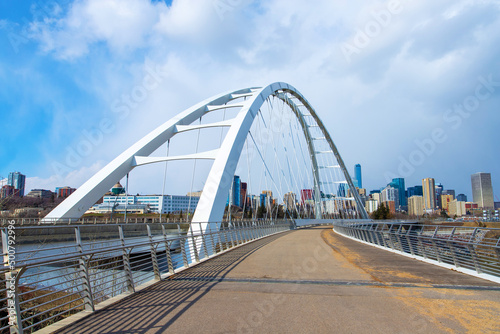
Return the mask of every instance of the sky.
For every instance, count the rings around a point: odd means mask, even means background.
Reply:
[[[432,177],[446,188],[471,196],[470,175],[477,172],[491,172],[496,201],[500,201],[500,168],[498,150],[500,115],[500,0],[472,1],[468,0],[416,1],[403,0],[371,1],[318,0],[313,3],[299,0],[190,0],[156,1],[138,0],[16,1],[0,0],[0,176],[5,177],[13,170],[27,175],[27,189],[42,188],[54,190],[57,185],[77,187],[144,135],[188,107],[221,92],[282,81],[293,85],[308,99],[325,124],[350,170],[359,162],[363,170],[363,187],[369,190],[382,188],[394,177],[405,177],[407,187],[421,184],[421,178]],[[152,191],[145,182],[137,190],[144,193]]]

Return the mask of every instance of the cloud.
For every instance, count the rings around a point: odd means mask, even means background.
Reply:
[[[69,6],[65,15],[58,15],[50,17],[46,17],[41,21],[33,21],[30,28],[32,37],[40,41],[41,46],[44,51],[53,53],[59,59],[74,59],[88,54],[90,47],[99,43],[105,43],[112,52],[122,53],[145,46],[153,26],[157,20],[160,13],[166,10],[166,5],[162,2],[151,3],[144,0],[109,0],[105,1],[95,0],[78,0]]]
[[[212,1],[174,0],[170,6],[164,3],[134,0],[116,1],[78,0],[63,11],[50,18],[33,22],[32,30],[40,44],[41,49],[59,59],[71,60],[74,67],[81,66],[93,75],[80,77],[79,87],[90,91],[108,107],[123,94],[130,94],[134,86],[140,84],[148,61],[165,69],[168,75],[125,119],[116,121],[117,130],[88,158],[108,161],[159,124],[199,101],[222,91],[280,81],[288,82],[298,88],[314,106],[329,129],[348,165],[358,162],[363,163],[367,187],[383,186],[383,173],[397,166],[398,157],[414,150],[414,140],[422,138],[443,123],[442,114],[473,91],[477,83],[477,77],[499,72],[500,28],[498,1],[459,1],[419,2],[400,0],[402,10],[380,29],[348,62],[340,49],[343,43],[351,43],[358,33],[377,21],[376,14],[387,9],[388,1],[335,2],[328,0],[318,0],[313,4],[297,0],[273,0],[257,2],[225,2],[238,3],[220,17]],[[418,183],[420,178],[434,173],[444,178],[446,173],[433,165],[445,166],[451,161],[465,164],[463,152],[449,140],[410,177],[407,183]],[[461,128],[460,144],[473,141],[480,147],[495,140],[491,138],[479,138],[472,122]],[[493,98],[476,113],[493,124],[499,120]],[[469,190],[468,180],[456,181],[460,193]],[[468,159],[481,160],[480,153],[470,150]],[[95,119],[97,124],[104,115]]]
[[[27,193],[32,189],[45,189],[55,191],[55,187],[68,186],[77,188],[80,186],[91,177],[101,169],[105,166],[104,161],[98,161],[87,167],[86,165],[80,168],[81,169],[74,170],[62,177],[61,175],[52,175],[46,178],[38,177],[39,176],[31,177],[27,177],[25,187]]]

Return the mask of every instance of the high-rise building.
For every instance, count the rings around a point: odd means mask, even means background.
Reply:
[[[423,197],[424,196],[419,196],[415,195],[409,198],[408,199],[408,214],[411,216],[421,216],[424,214]]]
[[[370,214],[377,210],[379,206],[379,202],[375,200],[367,200],[365,203],[365,208],[367,212],[368,213]]]
[[[436,199],[435,182],[434,178],[426,178],[422,180],[423,196],[423,202],[424,210],[429,213],[431,213],[435,210],[436,206]]]
[[[456,196],[457,201],[460,201],[467,202],[467,196],[464,194],[460,194]]]
[[[235,175],[234,174],[233,182],[230,191],[230,193],[227,200],[226,205],[230,205],[228,204],[231,203],[231,205],[241,207],[240,203],[241,191],[241,181],[239,176]]]
[[[481,173],[471,174],[472,191],[473,197],[473,202],[478,204],[479,207],[485,209],[494,209],[493,189],[492,191],[491,173]]]
[[[391,186],[390,185],[388,186],[382,190],[381,195],[381,200],[383,203],[388,202],[393,202],[394,204],[394,209],[399,208],[400,205],[399,200],[399,189]]]
[[[241,182],[240,187],[240,206],[241,208],[246,207],[248,207],[247,202],[246,204],[247,192],[247,183],[243,182]]]
[[[452,195],[454,200],[455,198],[455,190],[453,190],[447,189],[449,190],[444,190],[442,191],[442,195]]]
[[[355,179],[355,186],[359,188],[363,188],[362,183],[362,177],[361,166],[360,164],[356,164],[354,169]]]
[[[454,199],[453,195],[441,195],[441,202],[442,204],[441,209],[447,211],[445,212],[449,212],[449,203],[453,201]]]
[[[390,184],[389,182],[389,186],[398,189],[398,193],[399,199],[398,198],[399,207],[396,203],[396,209],[401,209],[405,210],[407,206],[407,204],[405,182],[404,178],[394,178]]]
[[[10,172],[8,178],[8,182],[7,184],[11,186],[15,189],[15,195],[22,197],[24,196],[25,188],[25,182],[26,176],[22,174],[19,172]]]
[[[443,185],[440,183],[439,183],[435,185],[435,190],[436,194],[435,199],[436,197],[436,207],[438,208],[442,208],[441,197],[444,188]]]
[[[413,196],[423,196],[423,187],[419,185],[417,185],[413,187],[409,187],[407,190],[407,198],[409,198]]]
[[[337,197],[347,197],[347,195],[348,185],[345,183],[340,183],[338,186],[337,193]]]

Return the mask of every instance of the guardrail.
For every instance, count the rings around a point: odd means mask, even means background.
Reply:
[[[425,225],[414,223],[399,222],[381,223],[356,223],[334,222],[334,230],[338,233],[360,241],[397,252],[401,254],[422,260],[494,281],[500,283],[500,228],[484,228]]]
[[[95,224],[93,225],[102,224],[117,224],[160,223],[189,223],[191,219],[189,218],[168,218],[164,217],[160,218],[158,217],[128,217],[127,219],[118,217],[119,218],[98,218],[58,219],[36,218],[0,218],[0,227],[7,227],[11,221],[15,221],[16,226],[54,225],[72,225]],[[251,221],[250,219],[243,221]]]
[[[0,332],[30,333],[81,311],[94,311],[107,302],[119,298],[214,256],[240,245],[277,233],[289,230],[294,227],[292,221],[252,221],[254,222],[212,223],[203,231],[201,224],[123,224],[112,225],[16,226],[13,222],[2,230],[3,265],[0,269]]]

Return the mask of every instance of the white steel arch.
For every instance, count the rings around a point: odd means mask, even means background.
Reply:
[[[64,201],[46,216],[45,220],[70,219],[78,219],[105,193],[119,180],[137,166],[164,161],[192,159],[210,159],[214,161],[192,220],[200,223],[221,221],[223,216],[228,193],[242,149],[255,117],[262,105],[270,95],[274,95],[286,102],[298,118],[306,138],[313,169],[315,198],[320,199],[320,186],[316,154],[312,140],[300,109],[292,101],[287,98],[285,93],[289,93],[298,99],[313,117],[323,133],[341,168],[348,185],[351,189],[355,189],[353,183],[340,155],[331,138],[314,110],[307,101],[293,86],[281,82],[277,82],[262,88],[248,88],[217,95],[185,110],[147,135],[116,158],[86,182]],[[220,148],[212,151],[174,157],[148,157],[152,153],[176,134],[181,132],[208,127],[230,127]],[[235,108],[241,108],[236,117],[233,119],[216,123],[200,125],[190,125],[196,120],[209,112],[230,107]],[[358,211],[364,219],[369,219],[358,195],[354,190],[353,194]],[[246,96],[246,101],[229,105],[226,103]],[[317,203],[316,212],[317,218],[321,218],[321,211]]]

